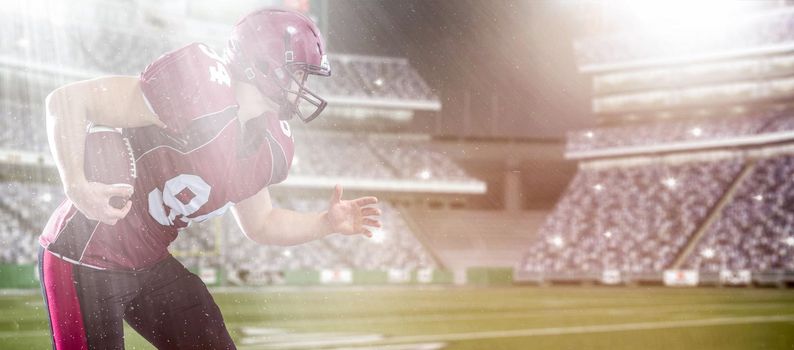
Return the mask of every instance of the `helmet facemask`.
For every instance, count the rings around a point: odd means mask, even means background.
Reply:
[[[275,102],[280,105],[279,117],[283,120],[289,120],[296,114],[304,123],[308,123],[320,115],[327,105],[327,101],[312,91],[306,86],[306,82],[310,74],[314,75],[329,76],[323,69],[313,69],[304,63],[287,63],[284,66],[274,69],[270,80],[280,89],[280,95]],[[307,107],[306,102],[311,106],[310,113],[306,113],[300,108],[302,104]],[[303,72],[303,74],[296,74],[296,72]]]

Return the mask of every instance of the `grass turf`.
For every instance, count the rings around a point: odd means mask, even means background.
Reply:
[[[358,333],[382,335],[384,340],[367,344],[372,348],[382,348],[386,345],[425,342],[443,342],[448,349],[794,349],[794,291],[774,289],[718,289],[714,288],[678,289],[655,287],[616,288],[594,287],[432,288],[330,288],[289,289],[287,288],[239,291],[214,291],[215,299],[221,308],[232,335],[243,349],[266,349],[274,343],[244,343],[243,327],[278,329],[291,334],[293,340],[308,340],[312,333]],[[48,327],[39,294],[0,295],[0,349],[44,349],[49,347]],[[153,349],[150,345],[132,330],[125,328],[127,349]],[[365,344],[347,344],[343,347],[361,346]]]

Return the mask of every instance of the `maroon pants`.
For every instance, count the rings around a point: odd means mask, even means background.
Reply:
[[[39,254],[40,275],[45,304],[49,316],[54,350],[91,349],[124,349],[123,320],[159,349],[236,349],[226,328],[220,311],[203,282],[171,256],[146,270],[134,272],[99,270],[69,263],[42,249]]]

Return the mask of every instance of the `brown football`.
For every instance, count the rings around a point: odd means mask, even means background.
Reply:
[[[135,158],[128,140],[122,134],[120,129],[98,125],[91,125],[86,136],[84,164],[85,175],[88,181],[120,186],[133,186],[136,176]],[[117,197],[112,197],[109,204],[116,208],[123,208],[129,198]]]

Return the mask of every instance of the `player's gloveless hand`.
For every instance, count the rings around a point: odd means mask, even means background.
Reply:
[[[381,223],[379,219],[381,213],[380,209],[371,206],[377,204],[377,198],[372,196],[358,198],[351,200],[342,200],[342,186],[336,185],[329,204],[329,208],[327,212],[327,220],[333,232],[348,235],[362,234],[372,238],[371,228],[381,228]]]
[[[131,187],[109,185],[95,182],[87,182],[81,185],[70,186],[67,196],[79,211],[85,215],[89,219],[96,220],[108,225],[115,225],[117,221],[125,217],[131,208],[131,201],[127,200],[125,206],[119,209],[111,206],[110,201],[112,197],[121,197],[127,199],[131,197],[133,190]]]

